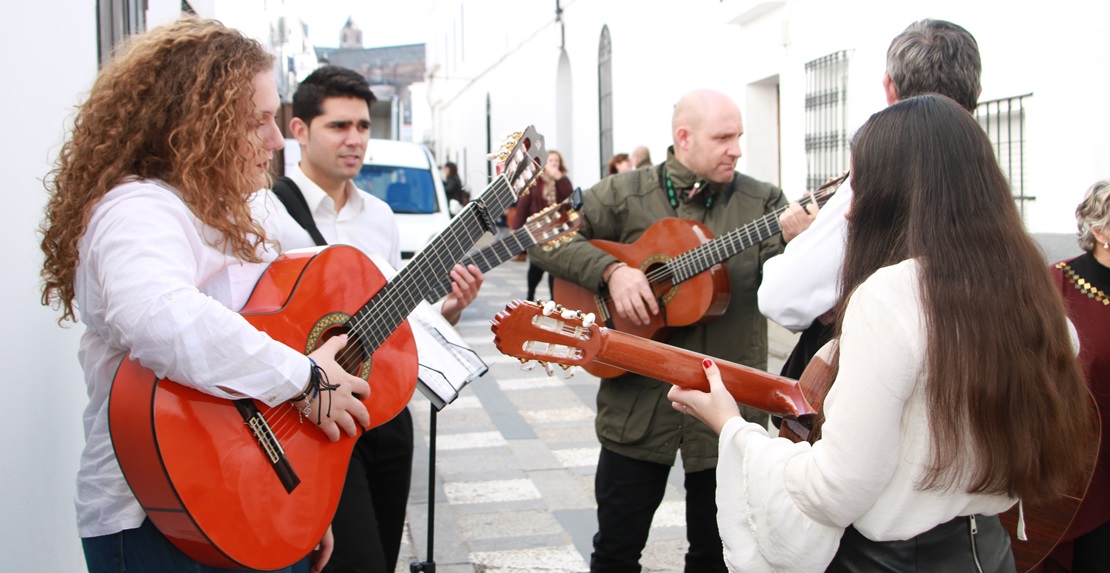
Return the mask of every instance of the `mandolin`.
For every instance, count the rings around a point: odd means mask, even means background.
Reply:
[[[787,207],[782,207],[714,239],[707,226],[697,222],[675,218],[662,219],[651,225],[637,240],[630,244],[604,240],[590,240],[591,244],[621,261],[644,272],[660,306],[660,313],[651,316],[648,325],[640,326],[618,315],[606,289],[596,293],[589,289],[556,277],[553,286],[553,299],[566,307],[594,313],[606,327],[655,340],[667,340],[669,329],[710,322],[725,312],[731,297],[731,287],[727,271],[721,263],[750,247],[781,233],[779,218]],[[847,177],[847,173],[829,181],[799,201],[804,205],[813,204],[824,205]],[[627,370],[608,365],[591,363],[583,367],[590,373],[601,378],[611,378],[623,374]]]
[[[119,365],[109,399],[109,429],[122,473],[148,517],[173,544],[193,559],[215,567],[272,570],[289,566],[310,553],[326,531],[336,510],[356,436],[330,442],[312,423],[302,423],[294,409],[285,404],[273,408],[252,399],[225,400],[158,376],[130,356]],[[363,399],[374,427],[390,420],[408,404],[416,385],[418,363],[412,331],[405,319],[430,290],[450,282],[449,270],[482,235],[495,227],[493,214],[501,212],[534,182],[547,158],[542,138],[531,126],[502,145],[499,156],[506,166],[477,200],[469,202],[452,223],[390,281],[358,248],[341,245],[292,251],[277,258],[262,275],[241,313],[248,322],[274,339],[309,354],[331,336],[347,332],[351,341],[337,358],[347,370],[369,381],[372,393]]]

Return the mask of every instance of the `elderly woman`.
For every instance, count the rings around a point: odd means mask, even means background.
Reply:
[[[1107,429],[1110,425],[1110,281],[1110,180],[1104,180],[1090,186],[1076,211],[1079,245],[1086,252],[1076,258],[1053,265],[1051,270],[1065,300],[1068,313],[1078,332],[1080,343],[1079,359],[1091,390],[1095,397],[1102,416],[1102,439],[1096,469],[1086,495],[1063,541],[1048,559],[1045,571],[1102,571],[1110,561],[1110,434]]]

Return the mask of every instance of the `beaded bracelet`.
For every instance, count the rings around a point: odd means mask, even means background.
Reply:
[[[326,372],[309,356],[311,364],[309,384],[301,395],[292,400],[291,404],[298,413],[299,419],[303,424],[303,418],[309,416],[312,401],[318,397],[321,391],[328,391],[328,406],[327,417],[330,418],[331,402],[331,391],[340,388],[338,384],[330,384]],[[322,400],[318,400],[317,405],[318,415],[317,424],[321,423],[323,415],[322,408]],[[304,407],[298,407],[294,404],[301,401],[305,402]]]

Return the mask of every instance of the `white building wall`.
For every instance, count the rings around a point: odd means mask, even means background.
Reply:
[[[1104,103],[1110,78],[1110,3],[1093,0],[1064,0],[1035,10],[1000,1],[935,0],[927,3],[871,0],[693,0],[685,2],[614,0],[563,0],[561,22],[556,22],[555,2],[528,3],[507,14],[488,6],[466,5],[464,13],[457,1],[436,2],[429,45],[429,103],[433,109],[434,141],[438,152],[467,149],[472,171],[484,149],[484,108],[473,103],[478,94],[491,93],[494,130],[534,123],[552,148],[574,150],[566,159],[573,182],[584,187],[594,183],[605,158],[598,158],[598,44],[602,27],[608,25],[612,43],[615,153],[648,144],[657,163],[670,143],[670,110],[680,95],[697,87],[717,88],[731,95],[741,107],[747,128],[739,169],[781,185],[792,199],[803,192],[807,173],[804,143],[805,63],[838,50],[851,51],[847,121],[851,132],[886,105],[881,83],[888,43],[910,23],[921,18],[947,19],[966,27],[979,41],[983,62],[981,102],[1032,93],[1026,101],[1026,190],[1037,198],[1026,205],[1026,223],[1032,232],[1071,233],[1075,228],[1072,213],[1084,190],[1097,179],[1110,176],[1107,137],[1110,113]],[[569,131],[557,126],[557,69],[561,44],[569,59],[573,141],[559,141]]]
[[[76,107],[82,102],[97,73],[96,9],[89,0],[54,0],[50,2],[6,2],[2,13],[10,24],[0,38],[0,65],[6,71],[4,89],[0,91],[0,109],[7,110],[7,141],[0,149],[0,172],[5,176],[5,224],[0,226],[0,240],[9,254],[0,289],[0,310],[7,332],[0,347],[0,363],[4,364],[6,402],[0,422],[0,509],[0,550],[6,557],[2,570],[28,572],[73,572],[85,570],[74,510],[75,477],[84,440],[81,414],[88,400],[76,355],[82,326],[63,328],[57,324],[58,313],[40,304],[41,286],[39,276],[42,260],[37,231],[47,199],[42,180],[51,168]],[[172,20],[179,12],[180,0],[148,0],[148,24],[152,26]],[[214,0],[191,0],[199,15],[213,17]],[[239,15],[244,20],[265,20],[264,13]]]

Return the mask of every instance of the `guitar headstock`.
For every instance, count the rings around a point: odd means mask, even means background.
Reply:
[[[542,244],[545,251],[549,251],[570,240],[576,232],[583,227],[584,221],[578,212],[582,202],[582,191],[577,187],[567,199],[557,204],[552,205],[530,216],[524,225],[536,244]]]
[[[543,136],[538,133],[533,126],[529,126],[522,131],[512,133],[507,135],[497,150],[491,153],[489,157],[497,162],[498,170],[508,186],[508,190],[503,192],[494,189],[490,199],[483,192],[483,199],[491,210],[498,212],[505,210],[527,192],[536,181],[546,162],[547,155]]]
[[[835,193],[839,188],[849,177],[849,171],[845,171],[841,175],[830,178],[816,190],[809,194],[809,197],[820,206],[823,206]]]
[[[523,362],[537,360],[544,364],[553,363],[566,367],[588,364],[601,350],[600,326],[596,325],[592,314],[583,315],[580,311],[568,310],[550,301],[543,305],[531,301],[513,300],[491,320],[495,346],[504,354],[518,358]]]

